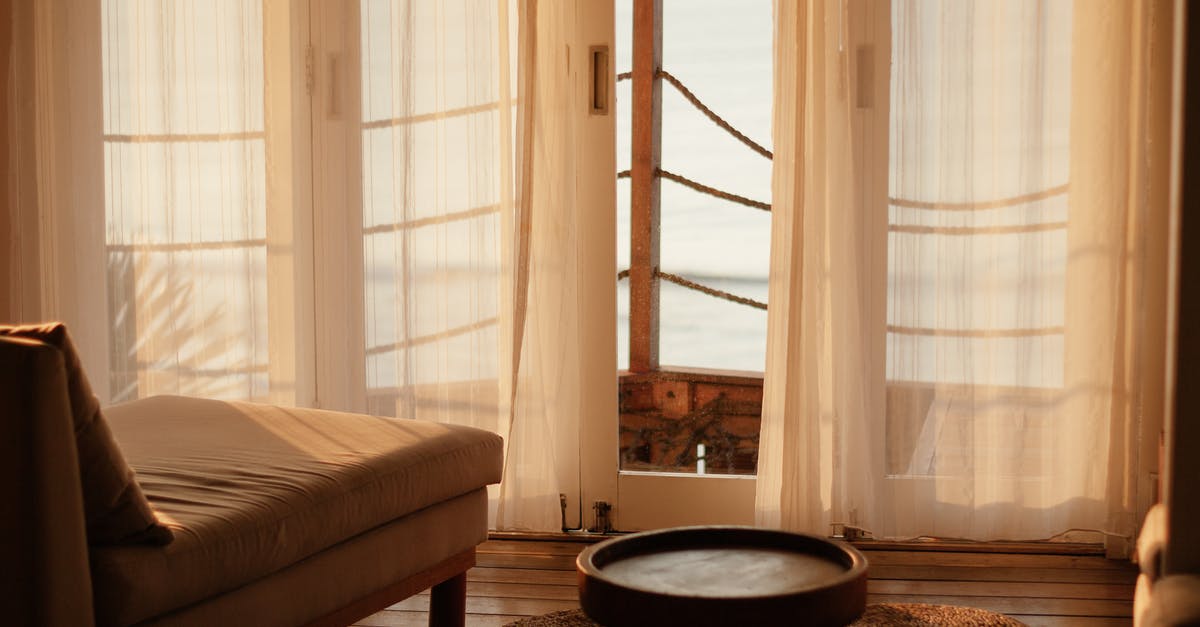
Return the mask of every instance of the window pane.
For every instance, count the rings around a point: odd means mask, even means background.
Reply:
[[[267,396],[266,173],[263,95],[262,11],[260,3],[237,0],[168,3],[133,0],[105,0],[102,6],[106,230],[112,350],[112,400],[121,401],[162,392],[211,397],[261,399]]]
[[[470,416],[494,416],[496,411],[499,335],[502,198],[512,190],[512,156],[503,154],[506,131],[511,145],[513,102],[504,102],[499,34],[500,17],[497,3],[378,0],[360,1],[363,125],[362,137],[366,366],[370,412],[381,414],[420,417],[471,422]],[[509,67],[508,99],[515,93],[516,68]],[[517,40],[514,29],[507,41],[514,59]],[[515,29],[517,16],[509,14],[507,23]]]
[[[888,474],[900,476],[977,477],[988,471],[996,476],[1038,477],[1053,454],[1046,441],[1061,399],[1056,394],[1064,382],[1065,325],[1064,300],[1069,202],[1072,8],[1070,2],[1029,2],[937,4],[906,0],[893,4],[889,167],[886,451]]]

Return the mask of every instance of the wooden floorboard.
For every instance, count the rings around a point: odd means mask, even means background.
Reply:
[[[870,579],[868,586],[869,593],[879,594],[922,595],[993,596],[1070,599],[1108,599],[1132,602],[1133,586],[1113,584],[1046,583],[1032,585],[1028,582],[893,580],[882,580]]]
[[[575,586],[577,582],[577,576],[574,570],[560,570],[508,568],[477,567],[468,571],[468,582],[526,583],[545,584]]]
[[[1075,617],[1008,614],[1013,617],[1025,623],[1031,627],[1129,627],[1132,622],[1130,618],[1096,617]]]
[[[911,566],[907,565],[887,566],[878,566],[871,564],[868,575],[873,579],[948,580],[955,581],[1010,581],[1032,583],[1076,583],[1132,585],[1136,579],[1136,571],[1130,571],[1087,569],[1046,569],[1028,568],[974,567]]]
[[[365,627],[426,627],[428,620],[428,612],[386,610],[369,617],[356,624]],[[486,615],[468,614],[466,622],[467,627],[500,627],[525,617],[520,615]]]
[[[481,582],[475,581],[468,581],[467,592],[468,596],[481,596],[503,598],[519,598],[565,600],[574,601],[578,599],[577,588],[575,584],[565,585],[532,583]]]
[[[970,606],[1005,613],[1033,627],[1110,627],[1130,625],[1136,568],[1128,562],[1108,559],[1077,548],[1070,554],[1039,553],[1024,547],[1018,552],[974,552],[967,550],[907,550],[890,548],[862,547],[869,564],[869,603],[926,603]],[[574,538],[563,540],[550,536],[535,540],[506,537],[489,540],[477,549],[477,566],[468,572],[466,624],[471,627],[499,627],[524,617],[578,607],[574,558],[590,543]],[[405,627],[427,624],[429,597],[428,590],[356,623],[364,627]]]

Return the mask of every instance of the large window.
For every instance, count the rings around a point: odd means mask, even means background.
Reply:
[[[388,415],[419,415],[424,411],[445,411],[430,388],[454,378],[463,384],[496,379],[500,288],[499,245],[502,181],[513,173],[504,169],[498,128],[510,120],[501,113],[501,100],[512,87],[495,80],[484,89],[463,89],[477,84],[472,73],[488,67],[501,43],[492,28],[499,4],[490,2],[480,11],[455,3],[410,4],[385,0],[363,1],[360,16],[361,39],[363,238],[365,300],[366,381],[372,412]]]
[[[118,401],[159,393],[277,401],[408,416],[496,411],[502,209],[512,194],[518,3],[362,1],[358,3],[316,2],[102,0],[102,29],[106,235],[112,352],[111,399]]]

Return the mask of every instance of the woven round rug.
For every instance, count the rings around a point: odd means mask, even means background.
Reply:
[[[916,627],[958,626],[969,627],[1023,627],[1023,623],[1002,614],[976,608],[942,605],[916,604],[872,604],[867,606],[864,614],[850,627],[881,627],[885,626]],[[510,623],[505,627],[600,627],[588,618],[580,608],[530,617]]]

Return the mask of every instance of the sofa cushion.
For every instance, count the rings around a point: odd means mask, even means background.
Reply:
[[[175,534],[175,541],[165,547],[123,547],[93,551],[92,563],[98,620],[118,624],[136,622],[242,586],[354,536],[421,509],[500,481],[503,440],[493,433],[467,427],[345,413],[179,397],[154,397],[108,408],[113,431],[151,502]]]
[[[136,481],[132,470],[114,441],[108,425],[82,368],[81,362],[65,326],[61,322],[35,325],[0,326],[0,335],[36,340],[56,348],[62,353],[66,376],[68,399],[73,422],[83,498],[88,544],[140,543],[164,544],[171,541],[171,532],[159,523]]]

